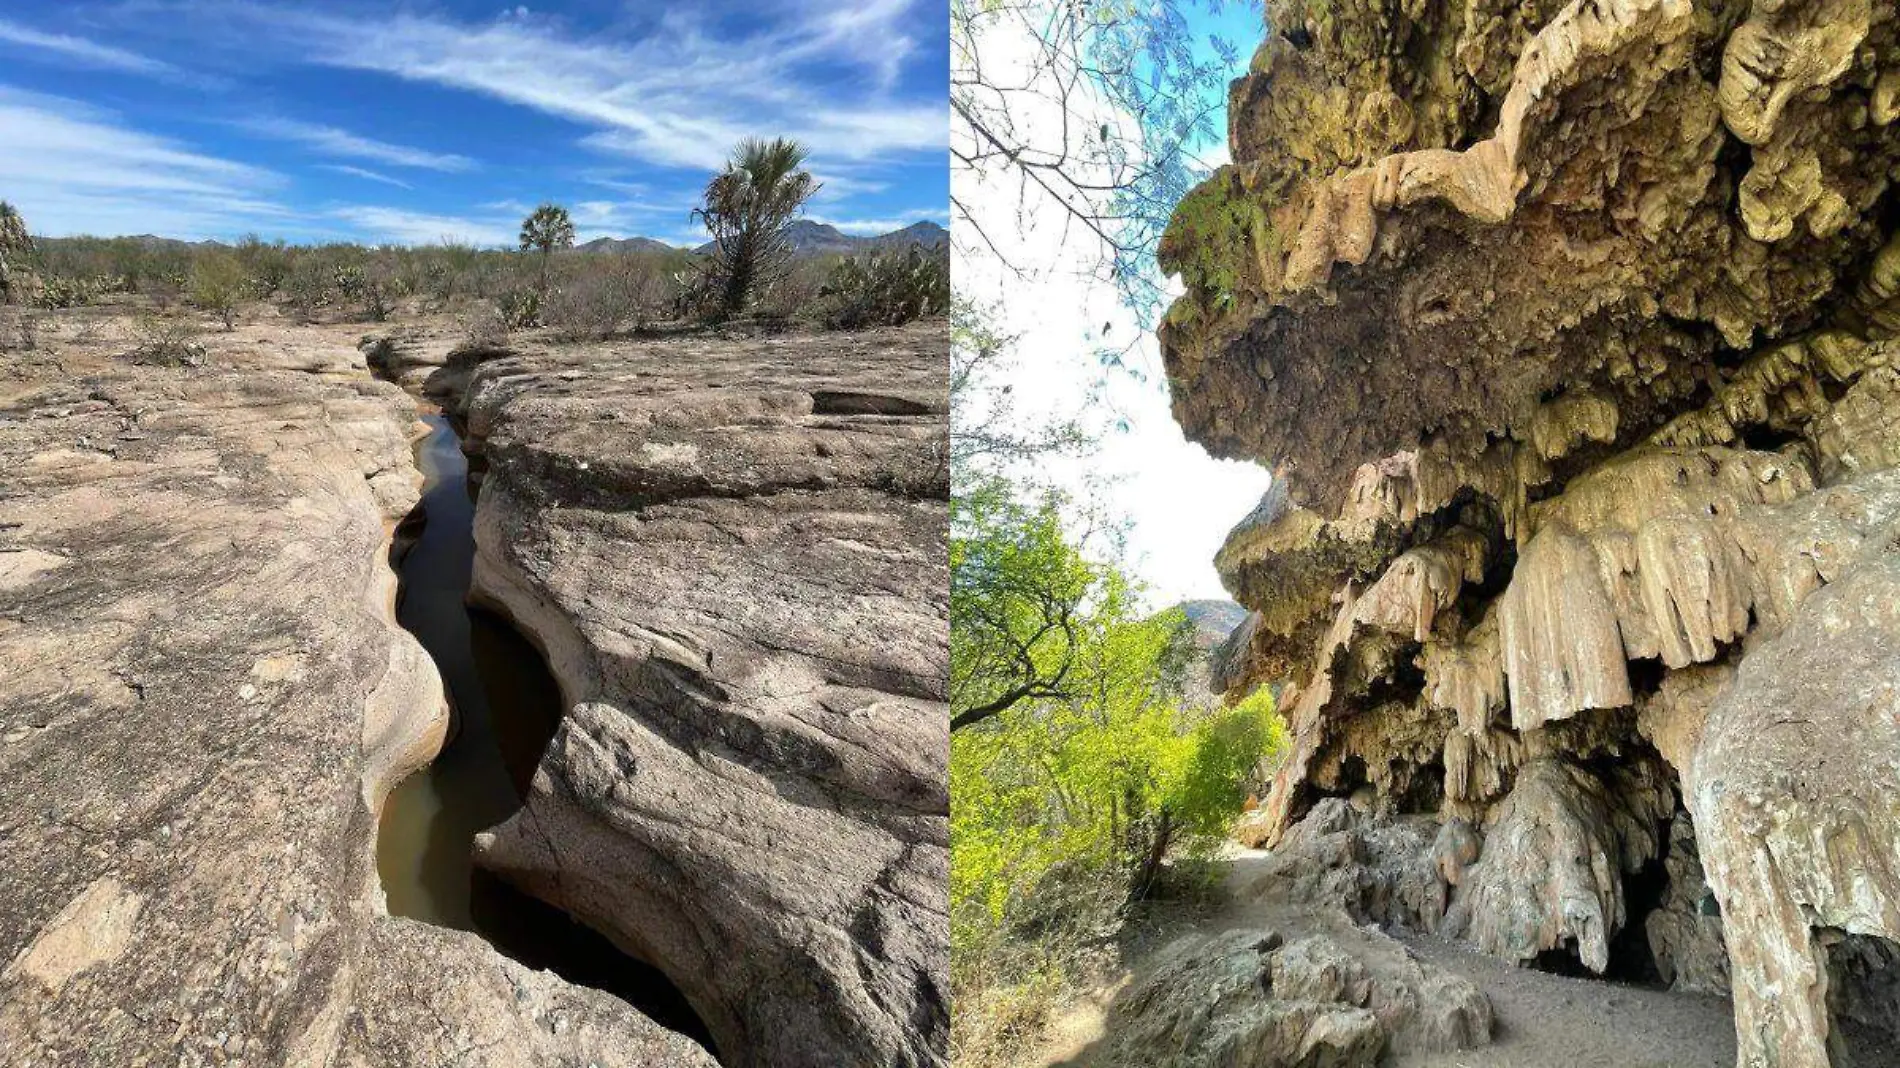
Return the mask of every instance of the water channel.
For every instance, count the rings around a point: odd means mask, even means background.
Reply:
[[[550,969],[572,982],[614,993],[656,1021],[710,1046],[706,1029],[680,993],[660,971],[623,954],[609,939],[471,864],[473,835],[503,821],[520,807],[535,767],[558,724],[563,707],[559,690],[538,650],[504,619],[466,604],[474,555],[473,524],[475,492],[456,428],[446,414],[424,413],[430,432],[416,445],[416,460],[425,477],[421,503],[399,530],[392,556],[400,577],[397,617],[432,656],[443,678],[452,709],[451,737],[434,763],[399,783],[386,800],[378,835],[378,867],[390,912],[437,925],[476,932],[505,954],[532,967]]]

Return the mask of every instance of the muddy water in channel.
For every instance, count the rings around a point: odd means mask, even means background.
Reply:
[[[664,974],[621,953],[608,939],[573,921],[562,911],[520,892],[471,864],[472,838],[515,812],[563,710],[559,690],[538,651],[503,619],[465,604],[474,553],[472,529],[475,494],[456,430],[442,414],[425,414],[431,432],[416,446],[417,462],[425,477],[422,501],[397,537],[398,622],[420,640],[444,678],[453,712],[450,740],[432,765],[401,782],[386,801],[378,836],[378,866],[389,909],[393,914],[481,934],[505,954],[536,968],[551,969],[570,981],[618,994],[657,1021],[708,1044],[703,1025]]]

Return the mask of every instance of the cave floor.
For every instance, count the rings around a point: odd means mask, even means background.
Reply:
[[[1403,935],[1396,939],[1421,960],[1471,980],[1489,996],[1495,1016],[1492,1044],[1476,1049],[1444,1053],[1413,1053],[1386,1059],[1391,1068],[1733,1068],[1735,1045],[1730,1003],[1726,998],[1563,976],[1512,965],[1452,942],[1425,935]],[[1367,960],[1376,975],[1379,949],[1338,912],[1237,898],[1230,888],[1245,885],[1266,852],[1233,848],[1223,857],[1222,889],[1213,905],[1164,904],[1156,908],[1125,954],[1126,967],[1058,1017],[1042,1054],[1027,1063],[1044,1068],[1082,1068],[1103,1035],[1110,1004],[1155,951],[1184,935],[1266,925],[1291,937],[1322,932],[1368,949]],[[1867,1034],[1853,1033],[1856,1068],[1900,1065],[1900,1050]]]

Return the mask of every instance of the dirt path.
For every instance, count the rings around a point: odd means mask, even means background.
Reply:
[[[1732,1068],[1736,1054],[1729,1000],[1562,976],[1512,966],[1450,942],[1423,936],[1400,938],[1404,948],[1428,963],[1468,978],[1490,997],[1496,1019],[1493,1044],[1474,1050],[1437,1054],[1412,1054],[1392,1061],[1393,1068]],[[1196,932],[1211,934],[1238,927],[1269,926],[1291,935],[1322,930],[1364,953],[1374,972],[1393,947],[1319,909],[1236,899],[1231,888],[1245,884],[1266,855],[1259,851],[1234,850],[1225,879],[1227,905],[1210,914],[1157,917],[1155,930],[1136,952],[1129,975],[1140,973],[1150,952],[1183,935]],[[1126,975],[1064,1014],[1055,1024],[1050,1044],[1033,1064],[1047,1068],[1086,1065],[1103,1032],[1110,1003],[1129,980]],[[1900,1052],[1857,1042],[1855,1068],[1900,1066]]]

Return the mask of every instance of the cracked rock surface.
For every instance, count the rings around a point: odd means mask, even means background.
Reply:
[[[469,384],[453,397],[487,466],[476,517],[475,595],[506,613],[545,650],[568,708],[518,815],[478,839],[477,862],[571,913],[668,974],[708,1026],[724,1061],[735,1065],[938,1065],[946,1059],[947,679],[947,336],[940,324],[844,335],[639,340],[448,362]]]
[[[202,367],[138,367],[126,360],[122,319],[80,331],[64,320],[44,330],[56,351],[14,355],[0,376],[0,775],[0,1061],[10,1064],[526,1065],[565,1062],[635,1066],[710,1063],[701,1050],[616,1001],[509,962],[478,939],[385,916],[373,860],[377,808],[393,782],[434,755],[447,723],[440,682],[422,649],[393,620],[389,530],[415,504],[419,479],[409,456],[414,403],[395,387],[373,381],[348,336],[263,322],[209,339]]]
[[[1808,1068],[1845,1055],[1840,1020],[1879,1019],[1900,928],[1900,747],[1892,698],[1900,673],[1890,645],[1900,380],[1900,11],[1868,0],[1472,0],[1435,4],[1270,2],[1269,33],[1229,96],[1232,160],[1180,204],[1161,251],[1187,288],[1160,329],[1177,420],[1212,453],[1270,464],[1281,477],[1216,559],[1227,586],[1252,615],[1223,652],[1221,679],[1233,693],[1284,680],[1291,750],[1247,837],[1271,845],[1326,800],[1352,797],[1372,818],[1466,827],[1470,856],[1445,867],[1443,930],[1514,961],[1566,957],[1593,973],[1644,968],[1681,988],[1732,993],[1740,1065]],[[1364,895],[1369,873],[1419,870],[1381,854],[1329,867],[1337,893]]]

